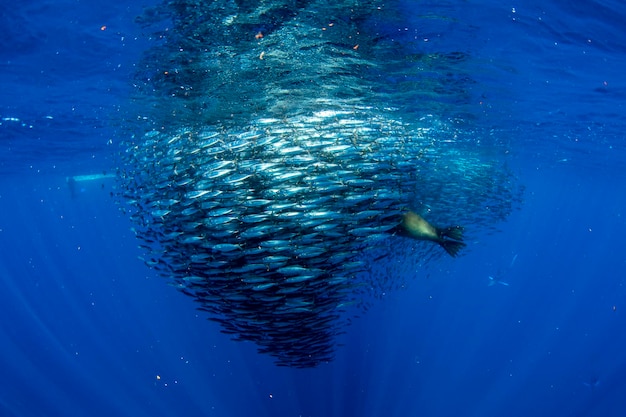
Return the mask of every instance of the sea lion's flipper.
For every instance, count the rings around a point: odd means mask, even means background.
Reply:
[[[464,228],[461,226],[454,226],[450,227],[444,228],[438,230],[439,234],[439,236],[443,238],[447,238],[459,241],[463,241],[463,234]]]
[[[449,240],[441,240],[439,243],[446,251],[450,256],[455,257],[461,249],[465,247],[467,245],[464,243],[459,241]]]
[[[439,244],[445,249],[447,253],[454,257],[458,254],[459,250],[460,250],[467,245],[462,242],[463,238],[463,234],[464,228],[461,226],[452,226],[446,228],[438,229],[437,231],[440,238]]]

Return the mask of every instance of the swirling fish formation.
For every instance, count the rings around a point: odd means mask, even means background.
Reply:
[[[368,34],[368,14],[382,10],[373,2],[356,0],[287,2],[205,2],[182,0],[165,4],[174,26],[164,35],[168,42],[151,49],[138,69],[137,116],[131,120],[149,120],[149,128],[125,141],[120,172],[122,193],[131,204],[136,231],[147,253],[146,262],[192,298],[234,339],[251,341],[283,366],[310,367],[332,360],[336,336],[345,326],[344,310],[370,290],[382,293],[404,278],[397,268],[413,271],[424,253],[396,232],[400,224],[414,224],[429,230],[413,230],[412,237],[453,245],[417,215],[402,220],[407,210],[429,211],[437,222],[475,224],[483,230],[510,213],[514,186],[498,162],[485,160],[470,140],[465,147],[459,133],[430,115],[408,124],[391,103],[415,109],[413,91],[448,90],[455,91],[431,76],[423,86],[415,66],[403,75],[396,43]],[[389,68],[409,83],[396,95],[385,85]],[[423,61],[441,67],[441,56],[433,55]],[[385,258],[395,265],[378,268],[378,260]],[[460,229],[450,229],[450,236],[460,236]],[[460,243],[448,251],[456,254]]]

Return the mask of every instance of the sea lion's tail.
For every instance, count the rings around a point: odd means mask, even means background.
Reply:
[[[442,246],[450,256],[455,257],[456,257],[459,251],[467,245],[463,242],[451,240],[443,240],[439,242],[440,246]]]
[[[467,245],[462,242],[463,238],[463,233],[464,229],[460,226],[453,226],[437,230],[441,239],[439,243],[446,251],[451,257],[456,257],[459,251]]]

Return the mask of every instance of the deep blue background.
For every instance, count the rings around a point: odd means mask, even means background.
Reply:
[[[522,209],[513,213],[495,235],[475,236],[466,255],[458,259],[440,259],[424,274],[417,267],[408,289],[389,294],[348,328],[334,362],[309,371],[277,368],[249,344],[232,342],[198,312],[190,300],[167,285],[139,260],[140,253],[129,222],[110,195],[112,180],[87,183],[72,197],[64,177],[112,170],[118,131],[111,121],[127,99],[133,66],[148,44],[133,21],[141,7],[112,2],[58,0],[0,4],[0,62],[3,74],[0,84],[0,344],[0,415],[13,416],[382,416],[626,416],[626,218],[626,144],[626,80],[626,11],[621,2],[525,2],[516,6],[486,1],[431,4],[405,1],[406,26],[424,34],[424,50],[463,50],[485,63],[474,75],[482,118],[473,122],[488,127],[511,142],[508,160],[525,191]],[[425,26],[411,11],[452,15],[452,19]],[[489,275],[509,284],[489,286]]]

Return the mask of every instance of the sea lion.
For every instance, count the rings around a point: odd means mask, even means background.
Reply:
[[[419,215],[414,212],[410,211],[403,215],[401,223],[397,229],[399,235],[413,238],[419,240],[431,241],[437,243],[443,247],[450,256],[455,257],[461,249],[467,245],[462,242],[463,238],[463,227],[459,226],[454,226],[443,228],[436,228]]]

